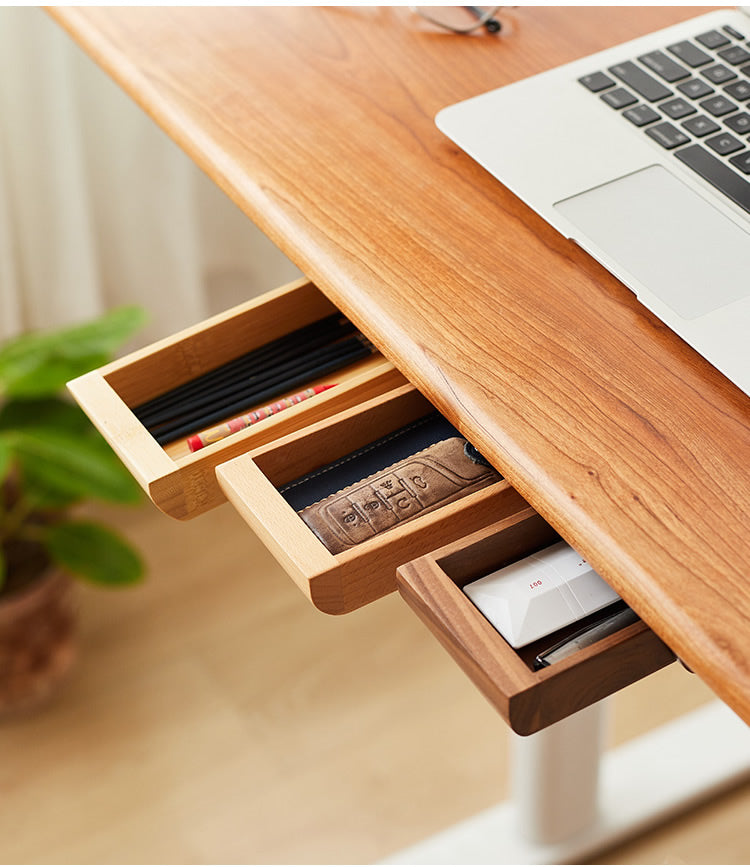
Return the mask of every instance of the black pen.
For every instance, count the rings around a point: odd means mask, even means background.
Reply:
[[[267,387],[276,382],[291,378],[296,372],[317,366],[334,358],[345,358],[354,353],[359,353],[363,340],[355,336],[309,351],[302,357],[294,355],[275,365],[257,369],[252,374],[229,379],[181,401],[139,417],[142,424],[151,430],[161,430],[178,422],[186,422],[192,417],[202,417],[210,406],[219,410],[227,403],[236,402],[236,398],[246,396],[248,408],[257,402],[254,398],[254,391],[267,391]],[[283,395],[283,390],[278,392],[279,396]]]
[[[628,625],[638,621],[638,616],[630,607],[626,607],[614,613],[609,613],[599,620],[583,628],[569,637],[554,645],[536,656],[534,663],[534,669],[539,670],[562,660],[605,637],[614,633]]]
[[[324,319],[314,322],[263,345],[165,392],[133,408],[134,412],[143,423],[148,424],[151,416],[168,406],[176,404],[212,388],[230,377],[239,377],[266,364],[277,364],[289,357],[290,353],[299,356],[310,350],[347,336],[356,330],[353,324],[337,313]]]

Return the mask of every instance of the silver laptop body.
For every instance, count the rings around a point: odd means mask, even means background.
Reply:
[[[438,128],[569,239],[573,239],[637,294],[638,299],[740,388],[750,395],[750,38],[750,18],[741,11],[715,11],[446,108],[436,116]]]

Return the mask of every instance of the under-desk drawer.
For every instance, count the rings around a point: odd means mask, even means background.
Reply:
[[[161,446],[133,411],[136,407],[265,345],[339,312],[311,282],[301,280],[266,294],[70,382],[70,391],[159,509],[180,520],[196,516],[226,500],[214,476],[216,465],[405,383],[405,378],[376,351],[331,374],[337,385],[254,425],[191,453],[185,435]],[[323,383],[313,378],[294,392]],[[231,416],[257,408],[251,405]]]
[[[674,654],[640,619],[549,666],[534,671],[535,656],[568,637],[600,615],[594,615],[520,649],[513,649],[461,589],[472,581],[559,541],[559,535],[529,506],[493,525],[398,568],[398,589],[405,600],[517,734],[528,736],[606,697],[674,661]]]
[[[280,493],[280,489],[292,481],[330,465],[434,412],[434,407],[409,384],[300,431],[219,466],[216,474],[227,497],[316,607],[328,613],[339,614],[349,612],[396,589],[396,567],[445,543],[463,537],[477,529],[519,510],[525,501],[502,479],[404,523],[396,525],[337,554],[331,553]]]

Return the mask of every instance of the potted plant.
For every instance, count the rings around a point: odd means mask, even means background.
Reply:
[[[86,324],[49,333],[29,333],[0,344],[0,714],[34,706],[49,695],[68,670],[75,654],[75,623],[70,590],[71,576],[114,587],[135,583],[144,571],[138,554],[124,539],[102,524],[77,516],[75,507],[89,500],[136,504],[140,499],[139,487],[80,409],[66,397],[65,382],[109,361],[118,347],[143,323],[143,312],[127,306]]]

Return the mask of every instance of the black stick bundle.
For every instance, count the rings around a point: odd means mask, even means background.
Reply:
[[[333,314],[251,351],[134,408],[133,412],[161,445],[195,432],[255,405],[289,393],[304,384],[348,365],[372,353],[372,347],[350,322],[339,314]]]

